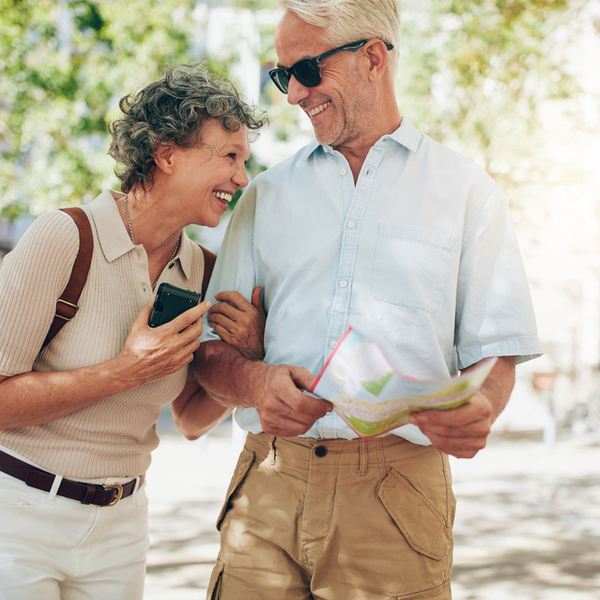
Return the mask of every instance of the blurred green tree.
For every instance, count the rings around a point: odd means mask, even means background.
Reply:
[[[575,93],[577,88],[564,63],[565,49],[576,30],[572,25],[586,0],[430,0],[429,10],[408,10],[404,26],[398,85],[402,113],[407,114],[420,130],[478,162],[505,187],[514,186],[531,166],[529,159],[535,146],[539,107],[550,99],[565,98]]]
[[[0,215],[13,218],[28,210],[35,215],[52,208],[88,201],[102,188],[117,186],[113,161],[106,154],[108,146],[107,122],[118,115],[118,98],[156,77],[168,63],[193,62],[202,53],[211,2],[189,0],[0,0]],[[536,109],[549,98],[567,96],[575,89],[562,64],[561,43],[566,41],[565,25],[585,0],[431,0],[417,3],[406,0],[398,82],[400,109],[424,132],[482,164],[494,176],[509,186],[535,141]],[[298,114],[269,83],[266,96],[273,128],[280,139],[291,138],[298,127]],[[266,19],[258,23],[261,42],[257,57],[263,66],[277,60],[273,44],[274,20]],[[277,0],[228,0],[234,8],[274,10]],[[226,75],[229,64],[207,61],[209,69]]]
[[[36,215],[56,206],[75,205],[94,197],[100,188],[118,185],[113,173],[114,163],[106,154],[108,147],[107,122],[118,114],[118,100],[126,93],[145,84],[160,74],[168,63],[196,62],[204,25],[193,0],[0,0],[0,15],[2,34],[0,38],[0,111],[2,122],[0,133],[0,209],[3,216],[14,217],[28,210]],[[228,66],[207,61],[210,70],[225,74]]]

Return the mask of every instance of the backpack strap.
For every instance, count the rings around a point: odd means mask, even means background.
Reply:
[[[205,263],[204,270],[201,297],[201,301],[204,300],[209,281],[211,276],[216,259],[216,254],[208,250],[202,246],[200,247],[204,255],[204,259]]]
[[[73,219],[79,230],[80,243],[78,253],[74,263],[70,278],[56,305],[56,312],[45,340],[41,348],[47,346],[63,326],[74,317],[78,309],[77,303],[86,282],[91,263],[93,252],[93,236],[89,220],[84,210],[78,207],[60,209]]]

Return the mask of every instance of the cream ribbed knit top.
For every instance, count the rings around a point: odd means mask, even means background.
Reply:
[[[106,190],[84,209],[90,218],[94,239],[94,253],[86,285],[80,297],[78,313],[43,351],[39,351],[54,315],[56,302],[69,279],[79,245],[78,231],[70,216],[57,210],[37,218],[14,250],[4,257],[0,275],[0,374],[10,376],[31,371],[63,371],[100,363],[117,355],[123,346],[132,322],[153,293],[149,277],[147,258],[143,245],[134,246],[122,222],[115,200],[123,194]],[[69,415],[41,425],[0,431],[0,444],[51,472],[72,478],[90,479],[110,477],[135,477],[145,472],[151,461],[150,453],[158,444],[155,427],[161,408],[177,397],[185,383],[187,372],[185,368],[175,374],[103,400]],[[183,233],[178,255],[165,268],[159,279],[189,289],[201,291],[204,262],[202,250]]]

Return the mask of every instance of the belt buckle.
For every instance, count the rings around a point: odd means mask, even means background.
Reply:
[[[116,484],[102,484],[103,488],[108,489],[115,489],[117,490],[117,494],[115,498],[110,504],[104,505],[95,505],[98,506],[114,506],[121,498],[123,493],[123,489],[122,485]]]

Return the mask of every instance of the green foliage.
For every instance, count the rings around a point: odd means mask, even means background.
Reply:
[[[236,8],[243,8],[253,10],[253,11],[265,9],[269,9],[273,10],[278,8],[278,4],[277,0],[228,0],[228,3],[232,6]]]
[[[404,45],[399,78],[400,104],[403,114],[408,114],[419,129],[480,163],[506,186],[512,184],[511,174],[519,160],[531,153],[537,122],[536,108],[547,99],[568,96],[577,89],[566,71],[556,45],[561,38],[556,35],[577,9],[577,2],[566,0],[431,0],[431,13],[410,14],[404,25]]]
[[[212,2],[205,5],[194,0],[0,0],[0,215],[11,219],[28,210],[35,215],[57,206],[76,205],[93,198],[103,187],[118,187],[113,161],[106,154],[108,147],[107,122],[118,115],[118,99],[160,75],[167,63],[195,62],[207,27],[206,13]],[[561,43],[566,40],[567,25],[585,0],[429,0],[428,4],[411,2],[404,11],[398,88],[400,108],[421,130],[481,164],[506,187],[515,181],[518,163],[531,154],[535,138],[537,108],[548,98],[563,98],[576,91],[562,64]],[[276,21],[268,11],[277,8],[276,0],[227,0],[234,8],[260,10],[256,23],[261,40],[257,56],[265,72],[276,59],[273,40]],[[289,106],[269,82],[261,100],[268,105],[272,128],[280,141],[292,138],[298,130],[298,108]],[[226,74],[234,55],[225,63],[208,58],[205,63],[210,70]],[[232,53],[238,47],[232,39]]]
[[[0,207],[3,215],[13,217],[26,210],[38,214],[56,206],[75,205],[94,197],[102,187],[119,185],[113,174],[114,162],[105,155],[108,149],[107,121],[118,115],[118,100],[127,93],[159,76],[168,63],[195,62],[192,50],[205,25],[194,14],[196,2],[191,0],[0,0],[0,15],[3,34],[0,38],[0,76],[2,80],[0,147]],[[226,72],[226,66],[207,60],[207,68],[222,73]]]

